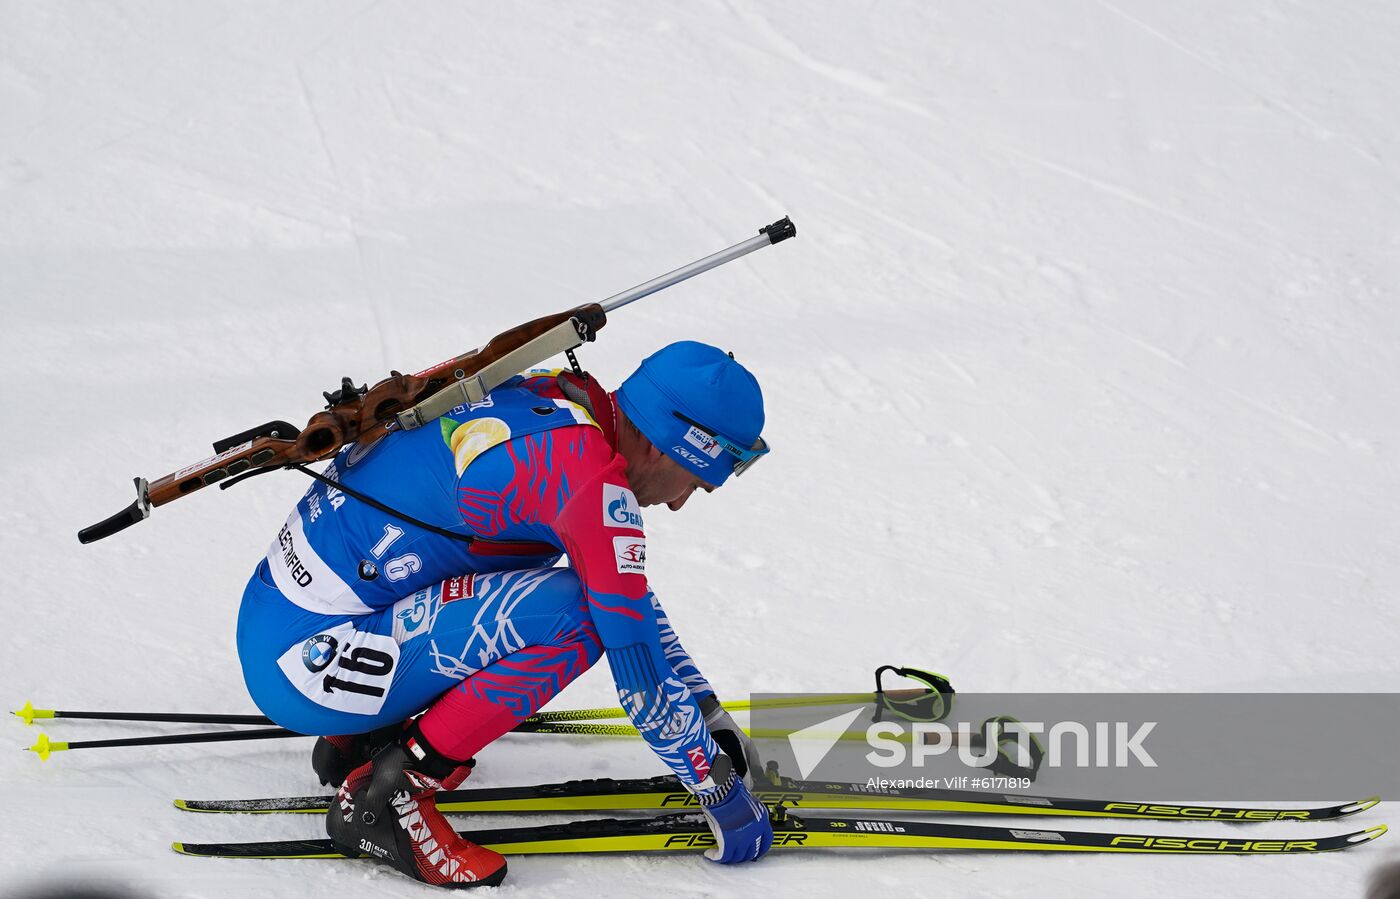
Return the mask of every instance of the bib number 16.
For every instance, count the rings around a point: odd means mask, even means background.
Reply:
[[[396,660],[390,653],[367,647],[361,646],[341,655],[332,673],[328,673],[323,680],[323,689],[327,694],[339,690],[375,697],[384,697]],[[361,675],[359,680],[342,679],[336,675],[341,671]],[[367,677],[371,682],[364,682]]]

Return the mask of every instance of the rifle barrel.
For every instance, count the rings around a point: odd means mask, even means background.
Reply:
[[[795,235],[797,229],[787,217],[760,230],[759,235],[605,299],[599,303],[607,314],[627,304],[650,295],[689,278]]]

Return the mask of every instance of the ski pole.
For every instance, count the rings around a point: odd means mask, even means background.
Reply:
[[[260,715],[56,710],[35,708],[27,701],[24,707],[10,713],[30,725],[37,719],[66,719],[268,726],[276,723]],[[856,693],[757,700],[744,700],[721,703],[727,710],[736,711],[866,703],[874,700],[874,693]],[[521,723],[530,725],[578,722],[625,718],[628,714],[620,706],[538,712]],[[887,691],[892,698],[913,698],[923,692],[918,690]]]
[[[50,754],[57,752],[82,749],[109,748],[212,742],[229,742],[246,740],[269,739],[304,736],[282,728],[268,728],[259,730],[207,733],[195,733],[69,742],[50,741],[46,734],[40,733],[35,745],[25,749],[37,754],[41,760],[47,760]]]
[[[57,710],[51,709],[35,709],[28,700],[24,707],[10,712],[30,726],[35,719],[71,719],[266,726],[276,724],[271,719],[260,715]],[[840,695],[759,701],[740,701],[722,704],[729,710],[739,710],[871,701],[871,694]],[[615,707],[541,712],[529,717],[525,722],[530,724],[625,718],[627,713],[619,706]]]
[[[244,731],[175,734],[67,742],[53,741],[41,732],[35,745],[26,749],[46,760],[51,753],[71,750],[101,748],[117,748],[266,739],[277,739],[310,736],[278,727]],[[578,721],[556,722],[538,722],[527,719],[514,728],[513,733],[588,736],[638,736],[638,731],[632,725],[612,724],[600,724]],[[780,738],[788,736],[790,732],[782,729],[767,728],[754,730],[744,729],[753,736],[763,738]],[[863,733],[842,737],[846,739],[863,738]]]
[[[35,745],[25,748],[45,760],[53,753],[71,750],[105,748],[122,748],[159,745],[171,745],[265,739],[277,739],[310,736],[279,727],[254,730],[222,732],[171,734],[68,742],[52,741],[45,733],[40,733]],[[526,719],[514,729],[514,733],[601,736],[638,736],[638,731],[630,725],[595,724],[583,722],[532,722]]]
[[[727,710],[737,711],[870,703],[875,702],[881,711],[891,711],[908,720],[939,720],[950,710],[953,691],[946,677],[914,668],[898,668],[886,665],[876,671],[877,690],[873,693],[825,694],[742,700],[721,703]],[[260,715],[185,713],[164,713],[35,709],[29,700],[24,707],[11,713],[31,726],[35,719],[69,718],[74,719],[273,726],[273,720]],[[628,714],[619,706],[539,712],[522,721],[522,727],[551,723],[577,722],[623,718]],[[886,670],[921,682],[925,687],[884,690],[880,677]],[[537,730],[533,732],[564,732]]]
[[[272,720],[263,715],[227,714],[166,713],[98,711],[79,711],[44,709],[35,709],[28,700],[24,707],[11,713],[23,720],[26,725],[31,725],[35,719],[74,719],[213,724],[258,725],[264,726],[276,724]]]
[[[269,718],[259,715],[55,710],[34,708],[27,701],[24,708],[10,712],[30,726],[35,719],[72,719],[269,726],[275,723]],[[853,693],[726,702],[721,704],[729,711],[867,703],[874,700],[874,693]],[[526,719],[524,723],[535,724],[602,720],[628,717],[625,711],[619,706],[539,712]],[[920,690],[887,691],[892,698],[912,698],[924,692]]]
[[[73,749],[118,749],[133,746],[172,746],[182,744],[218,744],[246,739],[285,739],[289,737],[309,737],[283,727],[269,727],[254,731],[219,731],[212,734],[163,734],[152,737],[124,737],[116,739],[81,739],[75,742],[52,741],[47,734],[41,734],[33,746],[25,746],[25,752],[31,752],[46,761],[52,753],[69,751]],[[583,721],[533,722],[526,720],[514,727],[517,734],[548,734],[571,735],[575,737],[636,737],[637,729],[628,724],[588,724]],[[773,732],[769,737],[780,734]]]
[[[309,736],[278,727],[244,731],[176,734],[65,742],[50,740],[46,734],[40,733],[35,744],[24,749],[33,752],[43,761],[56,752],[84,749],[113,748],[291,738]],[[513,733],[575,736],[636,737],[639,733],[633,725],[599,724],[579,721],[553,722],[533,722],[527,719],[514,728]],[[776,728],[745,728],[745,732],[759,739],[782,739],[791,736],[793,731]],[[865,739],[864,731],[853,733],[815,735],[844,740]],[[901,742],[912,742],[912,733],[901,733],[886,738]],[[943,741],[925,733],[923,743],[936,744]],[[960,745],[960,735],[955,733],[950,736],[950,745]],[[972,734],[973,745],[982,741],[981,735]]]

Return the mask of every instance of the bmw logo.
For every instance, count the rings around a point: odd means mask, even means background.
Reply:
[[[359,565],[358,572],[360,579],[367,581],[373,581],[378,577],[379,573],[377,567],[372,561],[366,560],[362,560]]]
[[[303,662],[306,668],[313,673],[319,673],[329,666],[336,654],[339,642],[331,635],[321,634],[311,638],[305,642],[301,653]]]

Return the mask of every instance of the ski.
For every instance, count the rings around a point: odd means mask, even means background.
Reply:
[[[1372,841],[1386,832],[1385,824],[1346,834],[1298,839],[1268,839],[1037,830],[975,825],[830,817],[781,815],[774,819],[774,850],[841,848],[1065,852],[1103,852],[1193,855],[1248,854],[1270,855],[1314,853],[1343,850]],[[683,813],[640,819],[603,819],[565,824],[462,832],[464,838],[507,855],[678,851],[710,848],[715,841],[702,814]],[[329,839],[236,843],[173,843],[174,850],[187,856],[270,859],[346,858]]]
[[[799,781],[783,777],[778,785],[756,787],[755,796],[770,807],[780,803],[790,808],[848,809],[1001,815],[1207,820],[1246,822],[1285,820],[1332,821],[1369,809],[1379,801],[1378,797],[1340,805],[1277,809],[1092,800],[1013,794],[993,794],[967,790],[870,787],[862,784]],[[439,793],[436,807],[447,813],[667,810],[698,809],[698,801],[673,778],[662,776],[645,779],[589,779],[520,787],[477,788]],[[309,796],[259,799],[205,800],[175,799],[175,805],[184,811],[212,813],[325,813],[331,796]]]

